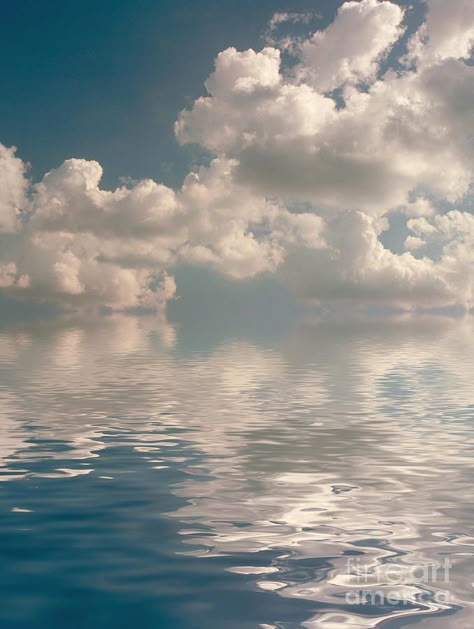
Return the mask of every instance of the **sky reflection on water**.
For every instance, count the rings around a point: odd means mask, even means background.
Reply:
[[[153,627],[401,627],[416,621],[418,627],[471,627],[474,605],[472,474],[474,401],[472,378],[474,362],[474,329],[472,319],[425,318],[339,322],[300,322],[280,338],[233,337],[190,350],[182,340],[187,334],[179,326],[149,318],[109,317],[85,325],[71,320],[0,331],[0,435],[1,547],[2,627],[93,627],[101,625]],[[434,580],[414,578],[424,567],[448,561],[449,575],[440,572]],[[354,596],[361,590],[396,595],[393,603],[381,598],[366,604]]]

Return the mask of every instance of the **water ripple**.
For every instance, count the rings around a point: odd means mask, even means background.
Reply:
[[[0,332],[0,489],[2,493],[2,615],[6,627],[69,626],[128,626],[131,616],[144,627],[380,627],[470,627],[474,610],[472,555],[474,547],[472,492],[474,441],[474,399],[473,395],[474,333],[472,322],[435,319],[343,324],[319,322],[297,326],[286,338],[273,343],[231,339],[200,352],[188,352],[180,346],[179,331],[166,323],[131,317],[104,319],[88,326],[74,323]]]

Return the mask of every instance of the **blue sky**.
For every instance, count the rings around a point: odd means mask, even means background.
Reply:
[[[224,302],[262,311],[262,297],[282,303],[373,305],[408,309],[456,307],[469,310],[474,302],[474,249],[473,184],[474,6],[470,0],[416,0],[410,4],[388,0],[192,1],[144,0],[60,2],[3,2],[0,29],[2,96],[0,100],[0,298],[57,305],[68,308],[162,308],[177,295],[203,301],[217,313]]]
[[[0,100],[0,142],[18,147],[20,156],[30,164],[31,175],[36,180],[71,156],[97,160],[104,166],[103,186],[115,187],[121,177],[152,178],[177,187],[194,164],[201,160],[203,152],[197,146],[183,147],[176,142],[173,126],[179,112],[205,91],[204,80],[211,72],[216,54],[230,45],[243,49],[262,46],[267,22],[276,11],[318,12],[317,23],[326,23],[334,17],[338,3],[331,0],[258,0],[83,0],[79,3],[50,0],[25,0],[20,3],[3,0],[0,27],[0,80],[6,88]],[[176,271],[181,280],[180,300],[170,306],[180,319],[187,316],[188,304],[192,303],[194,315],[201,319],[211,313],[215,322],[243,317],[247,322],[256,308],[267,316],[273,311],[264,305],[272,301],[284,317],[295,310],[295,303],[284,288],[269,277],[237,286],[212,273],[184,268]],[[7,321],[19,315],[17,305],[1,301],[0,305]],[[28,304],[26,315],[36,317],[51,312],[50,307]]]
[[[211,72],[216,54],[230,45],[242,50],[262,46],[266,23],[276,11],[306,12],[315,11],[322,16],[319,24],[328,23],[334,16],[338,3],[331,0],[258,0],[83,0],[79,3],[50,0],[14,2],[3,0],[0,29],[1,81],[4,87],[0,105],[0,140],[5,144],[18,146],[21,157],[32,164],[34,176],[38,177],[71,156],[98,160],[104,167],[104,184],[115,185],[119,177],[154,178],[176,186],[200,156],[199,149],[178,147],[173,132],[173,125],[179,112],[204,92],[204,81]]]

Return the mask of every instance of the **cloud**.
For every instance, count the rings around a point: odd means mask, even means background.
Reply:
[[[217,57],[215,72],[208,81],[209,95],[196,100],[192,109],[182,113],[175,128],[180,142],[197,142],[217,154],[233,158],[239,164],[235,172],[239,184],[286,205],[302,204],[324,220],[325,247],[288,247],[280,271],[297,293],[306,298],[374,300],[407,305],[418,304],[471,303],[470,277],[474,271],[452,257],[453,243],[445,243],[438,259],[415,257],[408,252],[398,255],[385,248],[380,241],[380,218],[396,211],[407,216],[431,216],[439,205],[461,203],[473,184],[474,144],[471,131],[474,119],[474,67],[465,63],[472,20],[466,20],[471,9],[461,0],[450,5],[451,16],[443,31],[442,4],[430,1],[425,25],[410,40],[411,51],[418,42],[415,64],[403,70],[382,69],[381,62],[403,33],[403,11],[394,3],[366,0],[343,3],[333,24],[299,44],[295,68],[282,65],[278,49],[268,48],[252,54],[253,64],[248,63],[249,53],[229,49]],[[222,90],[220,78],[231,65],[234,71]],[[453,33],[460,31],[459,45],[454,46]],[[456,252],[464,258],[464,245],[460,244]],[[422,245],[412,237],[409,245]]]
[[[458,0],[448,3],[443,0],[426,0],[427,8],[427,19],[410,41],[408,58],[412,61],[424,64],[433,64],[445,59],[469,58],[474,44],[474,4],[469,0]]]
[[[15,148],[7,148],[0,144],[0,233],[5,232],[14,232],[17,228],[17,224],[18,214],[21,208],[26,206],[26,198],[25,196],[27,183],[25,177],[26,168],[22,161],[15,156]]]
[[[282,49],[290,49],[294,48],[294,38],[288,35],[282,35],[282,27],[285,25],[307,25],[316,19],[321,19],[321,15],[317,13],[313,12],[300,13],[296,12],[275,12],[272,16],[267,25],[263,38],[268,45],[278,47]]]
[[[322,229],[322,219],[311,214],[293,215],[289,211],[235,183],[232,174],[236,164],[230,160],[218,159],[187,176],[181,189],[176,191],[150,180],[142,181],[110,191],[100,189],[102,169],[98,162],[72,159],[45,175],[41,182],[33,186],[23,178],[17,188],[27,192],[23,222],[16,219],[16,208],[10,203],[12,218],[3,230],[15,228],[15,234],[5,234],[0,259],[0,286],[14,297],[32,297],[54,301],[65,307],[109,306],[115,309],[162,307],[175,293],[175,282],[166,271],[179,262],[206,265],[237,279],[243,279],[264,271],[274,271],[282,261],[286,242],[306,242],[308,233],[319,246],[318,236]],[[24,167],[13,151],[5,151],[6,175],[15,168],[24,176]]]
[[[342,5],[334,22],[323,31],[318,31],[302,44],[300,49],[301,61],[298,70],[300,77],[316,88],[320,92],[328,92],[348,83],[372,82],[376,76],[381,58],[387,53],[403,32],[401,25],[404,13],[399,6],[388,1],[370,0],[348,1]]]
[[[342,91],[343,106],[309,82],[299,80],[282,68],[279,50],[265,47],[261,52],[226,50],[217,57],[215,71],[206,84],[210,95],[198,99],[191,110],[182,113],[176,125],[177,138],[183,143],[196,142],[212,151],[238,160],[240,181],[262,194],[312,203],[317,209],[322,206],[382,213],[409,202],[409,194],[420,187],[453,202],[468,192],[473,175],[474,141],[468,136],[473,123],[474,72],[472,67],[457,59],[446,59],[436,65],[399,73],[390,70],[367,89],[346,84]],[[336,26],[343,15],[353,17],[353,28],[357,27],[360,10],[353,16],[351,11],[341,11],[332,28]],[[389,3],[348,3],[369,7],[372,11]],[[315,69],[307,60],[305,67],[311,72]],[[325,54],[332,54],[332,40]],[[397,16],[401,11],[392,5]],[[362,76],[357,70],[353,78]],[[348,80],[349,74],[337,83]]]
[[[212,153],[212,161],[187,175],[181,187],[175,190],[150,180],[135,182],[112,191],[100,189],[102,170],[98,162],[72,159],[49,173],[35,186],[28,181],[26,167],[10,148],[0,147],[0,285],[13,296],[29,295],[71,306],[107,305],[115,308],[162,307],[175,291],[170,269],[181,263],[206,265],[239,281],[263,272],[277,273],[300,297],[320,300],[345,299],[411,305],[473,304],[473,222],[461,206],[474,181],[474,67],[466,61],[472,46],[472,4],[464,0],[449,2],[449,9],[438,0],[428,0],[426,21],[416,33],[409,35],[396,68],[391,68],[387,57],[404,33],[402,8],[387,0],[363,0],[342,4],[333,23],[303,40],[296,38],[283,56],[277,46],[267,46],[259,51],[228,48],[217,55],[214,71],[206,82],[207,94],[179,115],[174,131],[180,144],[198,143]],[[407,224],[406,252],[396,253],[383,246],[381,234],[391,227],[388,218],[394,211]],[[276,13],[269,25],[273,29],[296,16]],[[291,64],[286,63],[287,54],[295,55]]]
[[[310,13],[284,12],[275,12],[269,21],[267,27],[267,34],[271,34],[283,24],[292,23],[292,24],[299,23],[308,24],[312,19],[316,17],[320,18],[320,14]]]
[[[428,307],[435,304],[461,303],[471,303],[473,298],[472,287],[472,273],[466,272],[466,265],[457,259],[451,260],[447,250],[438,262],[427,257],[417,258],[410,253],[396,254],[385,248],[379,240],[380,228],[376,219],[361,212],[343,212],[330,221],[324,233],[328,244],[327,249],[312,250],[301,248],[295,249],[287,258],[281,270],[287,282],[300,297],[322,301],[342,300],[380,302],[408,308],[414,304]],[[457,284],[453,285],[453,275],[457,280]]]

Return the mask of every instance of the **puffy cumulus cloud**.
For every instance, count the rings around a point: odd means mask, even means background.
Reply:
[[[340,7],[336,20],[325,30],[314,33],[312,37],[302,43],[300,51],[301,55],[301,63],[298,68],[300,76],[322,92],[330,91],[346,83],[371,82],[376,76],[380,60],[390,49],[402,33],[401,25],[403,13],[399,6],[387,1],[371,0],[348,1]]]
[[[444,59],[455,58],[453,59],[467,58],[471,55],[474,44],[474,3],[470,0],[456,0],[452,3],[445,0],[426,0],[428,12],[426,21],[411,39],[409,45],[409,52],[408,59],[417,63],[430,64],[436,63]]]
[[[187,209],[186,220],[189,235],[186,242],[179,252],[179,260],[189,262],[208,265],[236,279],[244,279],[265,271],[275,271],[284,258],[289,245],[295,243],[317,247],[324,247],[322,232],[325,224],[321,218],[308,212],[297,215],[292,213],[265,196],[257,195],[249,188],[238,183],[235,176],[237,162],[218,158],[207,167],[203,167],[187,176],[179,193],[180,204]]]
[[[160,221],[166,223],[166,217],[176,212],[173,203],[174,193],[152,182],[141,182],[130,190],[121,188],[112,193],[99,188],[102,171],[99,163],[82,160],[69,160],[57,169],[47,174],[39,184],[32,186],[25,177],[21,162],[12,151],[5,150],[6,159],[0,165],[0,178],[6,178],[16,168],[18,189],[23,192],[23,206],[22,219],[16,222],[16,233],[2,238],[0,281],[4,290],[16,297],[29,296],[56,301],[68,306],[85,306],[100,304],[121,308],[150,307],[163,304],[174,293],[174,282],[166,275],[165,266],[170,256],[170,243],[157,236]]]
[[[179,190],[148,180],[106,191],[100,188],[102,169],[96,161],[68,160],[33,187],[25,175],[25,166],[10,149],[0,148],[0,286],[11,294],[40,296],[71,305],[105,304],[117,308],[161,306],[174,294],[175,285],[168,273],[178,263],[203,264],[239,280],[264,272],[278,273],[303,298],[368,300],[407,305],[436,305],[473,302],[473,223],[468,212],[439,213],[436,208],[460,202],[470,191],[474,177],[474,66],[467,61],[472,45],[472,2],[452,0],[448,6],[439,0],[428,0],[426,21],[416,33],[407,36],[407,50],[400,41],[405,29],[403,9],[388,0],[362,0],[342,3],[333,24],[305,38],[244,52],[231,47],[217,55],[214,71],[206,82],[207,93],[179,116],[174,130],[180,143],[198,143],[212,153],[212,162],[187,175]],[[391,211],[404,221],[409,234],[405,252],[397,254],[383,246],[381,233],[389,228]],[[269,25],[272,31],[285,22],[300,19],[292,14],[276,14]],[[402,55],[390,68],[396,49]]]
[[[441,215],[437,215],[430,218],[421,217],[409,220],[408,226],[416,235],[429,241],[435,239],[442,241],[448,241],[457,240],[460,238],[466,239],[471,242],[474,242],[474,215],[470,213],[464,212],[457,210],[453,210]]]
[[[346,298],[374,300],[403,304],[426,304],[469,303],[473,297],[468,285],[473,272],[465,260],[466,248],[458,232],[450,243],[439,245],[436,256],[420,256],[424,242],[419,234],[412,233],[406,243],[411,251],[398,255],[384,247],[380,238],[386,216],[395,211],[402,217],[432,217],[445,203],[459,203],[470,192],[474,177],[474,144],[472,134],[474,118],[474,67],[466,62],[472,45],[472,3],[460,0],[446,4],[436,0],[428,0],[426,20],[418,32],[408,38],[408,52],[399,61],[410,59],[410,64],[391,68],[385,59],[405,32],[403,11],[396,3],[379,0],[363,0],[342,4],[333,23],[304,40],[295,40],[289,49],[296,55],[291,65],[285,65],[277,48],[240,52],[232,48],[218,54],[214,72],[206,83],[209,94],[196,100],[192,108],[182,112],[176,124],[176,135],[182,143],[197,142],[222,158],[235,160],[234,177],[239,185],[287,207],[301,206],[322,220],[322,229],[317,230],[318,245],[286,242],[279,271],[300,296],[319,299]]]
[[[288,143],[295,139],[313,137],[335,116],[335,103],[306,84],[298,85],[285,81],[280,74],[281,59],[279,50],[268,47],[259,52],[251,50],[243,52],[230,48],[217,55],[215,71],[206,83],[209,96],[200,98],[195,102],[192,110],[182,112],[176,124],[175,129],[178,140],[183,143],[197,142],[214,152],[240,156],[247,148],[281,140]]]
[[[271,225],[278,215],[288,213],[262,197],[258,197],[246,188],[237,186],[232,175],[236,165],[233,161],[217,159],[208,167],[203,167],[186,177],[179,195],[180,200],[184,207],[188,208],[187,217],[188,236],[179,254],[180,260],[196,264],[204,264],[220,270],[237,279],[243,279],[264,271],[274,271],[281,260],[282,247],[272,233]]]
[[[316,206],[380,213],[409,202],[411,191],[421,188],[454,202],[467,192],[473,175],[474,145],[468,134],[473,122],[474,70],[460,59],[443,59],[437,64],[400,72],[388,71],[368,87],[355,85],[360,80],[372,80],[377,74],[380,57],[400,34],[401,9],[389,2],[364,1],[343,4],[334,23],[301,45],[297,75],[281,66],[280,52],[274,48],[265,48],[260,52],[229,49],[218,55],[214,72],[206,84],[210,95],[198,99],[191,110],[182,113],[176,125],[177,138],[183,143],[197,142],[214,152],[239,160],[238,173],[242,182],[264,195],[309,202]],[[328,78],[335,83],[328,85],[326,79],[315,80],[321,62],[323,69],[329,67]],[[327,89],[340,87],[342,103],[328,94]],[[365,55],[360,60],[356,44]],[[333,60],[330,68],[325,58]]]
[[[431,202],[427,199],[422,197],[418,197],[413,201],[406,204],[402,209],[402,211],[405,215],[414,217],[425,216],[431,216],[436,213],[436,211]]]
[[[4,288],[11,287],[15,286],[19,288],[27,288],[30,281],[28,275],[19,275],[16,263],[10,262],[11,263],[1,264],[0,267],[0,288]]]
[[[19,211],[26,206],[26,200],[25,193],[26,191],[25,166],[21,160],[15,156],[15,148],[8,148],[0,144],[0,233],[11,232],[16,230],[18,225]]]
[[[415,218],[409,220],[408,227],[414,235],[408,237],[406,243],[407,248],[424,250],[435,247],[434,252],[438,252],[436,265],[442,272],[451,289],[463,304],[470,305],[474,304],[474,214],[457,210],[452,210],[443,215]]]
[[[459,303],[470,305],[473,299],[472,253],[470,270],[463,255],[468,253],[468,248],[454,253],[449,245],[444,249],[441,259],[436,261],[428,257],[417,258],[410,252],[397,255],[384,247],[379,238],[380,232],[385,226],[363,212],[343,212],[329,222],[324,233],[327,240],[327,249],[310,249],[299,247],[290,253],[281,269],[283,275],[299,296],[320,301],[346,300],[388,303],[410,309],[413,305],[429,307],[436,305]],[[426,221],[422,218],[411,221]]]
[[[174,280],[166,271],[179,262],[207,265],[239,280],[264,271],[274,271],[284,258],[286,243],[306,242],[310,233],[312,246],[323,246],[321,219],[311,214],[293,215],[288,210],[236,183],[232,173],[237,163],[220,158],[186,177],[181,189],[175,191],[150,179],[111,191],[100,189],[102,169],[98,162],[75,159],[67,160],[58,168],[46,174],[40,183],[33,186],[25,179],[23,165],[13,152],[5,149],[6,172],[2,173],[0,163],[0,177],[8,177],[15,167],[21,175],[20,182],[25,210],[21,221],[16,220],[16,207],[11,203],[16,232],[3,238],[0,256],[0,287],[14,297],[29,296],[51,300],[68,307],[109,306],[115,309],[146,308],[162,308],[175,292]]]
[[[474,214],[453,209],[445,214],[420,216],[408,220],[407,226],[410,232],[405,242],[407,251],[402,254],[396,254],[384,247],[379,238],[381,232],[388,227],[383,221],[358,211],[340,213],[328,222],[323,233],[327,247],[309,249],[301,246],[290,250],[280,271],[299,296],[320,301],[342,300],[378,302],[388,303],[406,308],[417,306],[429,307],[450,304],[461,304],[469,308],[474,304]]]

